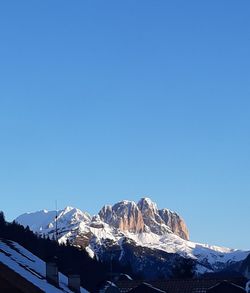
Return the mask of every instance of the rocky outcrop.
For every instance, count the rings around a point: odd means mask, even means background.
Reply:
[[[137,206],[134,202],[130,201],[121,201],[113,206],[107,205],[109,206],[104,206],[99,213],[99,216],[102,221],[108,224],[113,227],[118,228],[123,231],[130,231],[128,232],[138,233],[143,232],[145,228],[143,218],[141,213]]]
[[[148,198],[143,198],[138,202],[138,206],[142,214],[145,225],[149,228],[151,232],[159,235],[163,235],[167,233],[172,232],[177,235],[186,240],[189,240],[189,233],[186,225],[184,221],[177,213],[173,212],[168,209],[158,210],[157,205]]]
[[[189,232],[187,227],[184,221],[178,214],[167,209],[161,209],[163,210],[159,210],[159,214],[166,225],[170,228],[173,233],[177,235],[186,240],[189,240]]]
[[[138,203],[137,205],[142,214],[143,219],[146,226],[145,230],[148,231],[152,232],[158,235],[163,235],[167,233],[171,233],[171,229],[167,226],[161,218],[158,212],[158,210],[156,204],[152,202],[149,198],[142,198]]]
[[[186,240],[190,239],[189,238],[189,234],[185,223],[181,217],[178,214],[167,209],[162,210],[158,210],[157,205],[148,198],[142,198],[137,204],[132,201],[122,201],[118,203],[113,206],[109,205],[105,205],[101,210],[99,214],[100,219],[104,222],[115,228],[118,228],[123,231],[127,231],[135,233],[146,232],[150,232],[154,233],[158,235],[164,235],[167,233],[173,233],[177,235]]]

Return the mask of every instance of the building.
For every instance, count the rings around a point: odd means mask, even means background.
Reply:
[[[181,279],[171,280],[157,281],[153,281],[147,282],[153,287],[168,293],[207,293],[209,289],[216,286],[224,281],[220,279],[200,279],[196,279]],[[129,280],[125,281],[119,281],[115,282],[117,286],[120,290],[120,292],[124,293],[131,292],[137,292],[135,291],[130,291],[140,287],[143,282],[144,281]],[[247,280],[244,278],[238,278],[234,279],[227,280],[229,282],[237,287],[245,288]],[[223,291],[219,292],[223,293]]]
[[[164,293],[166,292],[154,287],[150,284],[144,282],[142,283],[138,286],[137,287],[132,289],[132,290],[128,292],[132,293]]]
[[[58,271],[55,263],[46,263],[15,242],[3,239],[0,239],[0,292],[17,293],[89,293],[84,288],[80,287],[80,279],[78,276],[74,275],[67,277]]]
[[[246,293],[245,289],[242,287],[236,285],[230,282],[226,281],[223,281],[210,288],[205,292],[208,293]]]

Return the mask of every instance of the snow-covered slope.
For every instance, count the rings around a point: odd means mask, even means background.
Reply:
[[[129,253],[124,248],[124,243],[129,243],[132,250],[147,249],[148,253],[157,255],[157,253],[176,254],[186,258],[191,258],[195,260],[197,264],[196,268],[199,273],[218,271],[235,262],[243,260],[249,255],[249,252],[202,244],[192,242],[188,240],[188,231],[184,221],[178,214],[167,209],[158,210],[157,205],[147,198],[143,198],[137,203],[130,201],[123,201],[118,203],[113,206],[104,206],[101,210],[98,215],[91,218],[90,215],[76,208],[68,207],[58,212],[57,221],[58,232],[57,230],[58,240],[61,242],[69,241],[73,244],[86,249],[92,257],[95,255],[101,259],[105,259],[108,251],[115,250],[119,255],[116,257],[121,260],[125,253]],[[42,235],[45,234],[51,237],[56,237],[56,212],[41,211],[33,213],[29,213],[19,216],[16,221],[25,226],[29,225],[30,229]]]
[[[0,239],[0,262],[9,268],[44,292],[57,293],[73,293],[73,291],[69,289],[68,284],[68,279],[64,274],[59,273],[59,283],[58,287],[55,286],[47,282],[46,277],[46,266],[45,262],[40,259],[24,248],[17,243],[12,241]],[[81,293],[87,293],[88,291],[83,288],[80,288]]]
[[[81,227],[85,226],[90,224],[91,218],[89,214],[80,210],[76,208],[70,207],[66,207],[66,208],[57,212],[53,211],[42,210],[37,212],[26,213],[18,217],[15,221],[19,223],[25,227],[28,226],[32,231],[41,235],[48,235],[52,238],[58,238],[59,242],[63,242],[74,235],[76,235]],[[56,227],[58,232],[56,236]]]

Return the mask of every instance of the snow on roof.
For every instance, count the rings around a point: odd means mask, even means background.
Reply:
[[[55,293],[63,293],[61,292],[70,293],[74,292],[68,288],[68,278],[60,272],[59,275],[59,289],[46,281],[46,263],[21,246],[15,242],[7,240],[0,240],[0,262],[11,269],[17,273],[25,279],[37,287],[46,292]],[[81,288],[81,293],[89,293],[83,288]]]
[[[208,291],[212,290],[213,289],[223,287],[228,288],[233,287],[239,289],[239,291],[242,290],[240,291],[245,292],[244,288],[238,285],[232,283],[226,280],[225,280],[221,282],[220,282],[213,286],[208,289]]]
[[[150,284],[145,282],[142,283],[137,287],[131,290],[131,292],[135,291],[134,292],[138,291],[138,292],[143,290],[143,291],[147,289],[148,289],[153,292],[165,293],[165,291],[160,290],[162,289],[157,288]]]

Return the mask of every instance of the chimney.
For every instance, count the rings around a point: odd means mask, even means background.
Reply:
[[[245,278],[249,280],[250,278],[250,266],[247,266],[244,273]]]
[[[68,276],[68,284],[69,290],[70,288],[73,292],[80,293],[80,288],[81,284],[79,283],[81,283],[80,276],[75,274],[72,274]]]
[[[56,286],[59,286],[59,284],[58,269],[56,263],[52,262],[47,262],[46,265],[46,278],[48,282]]]

